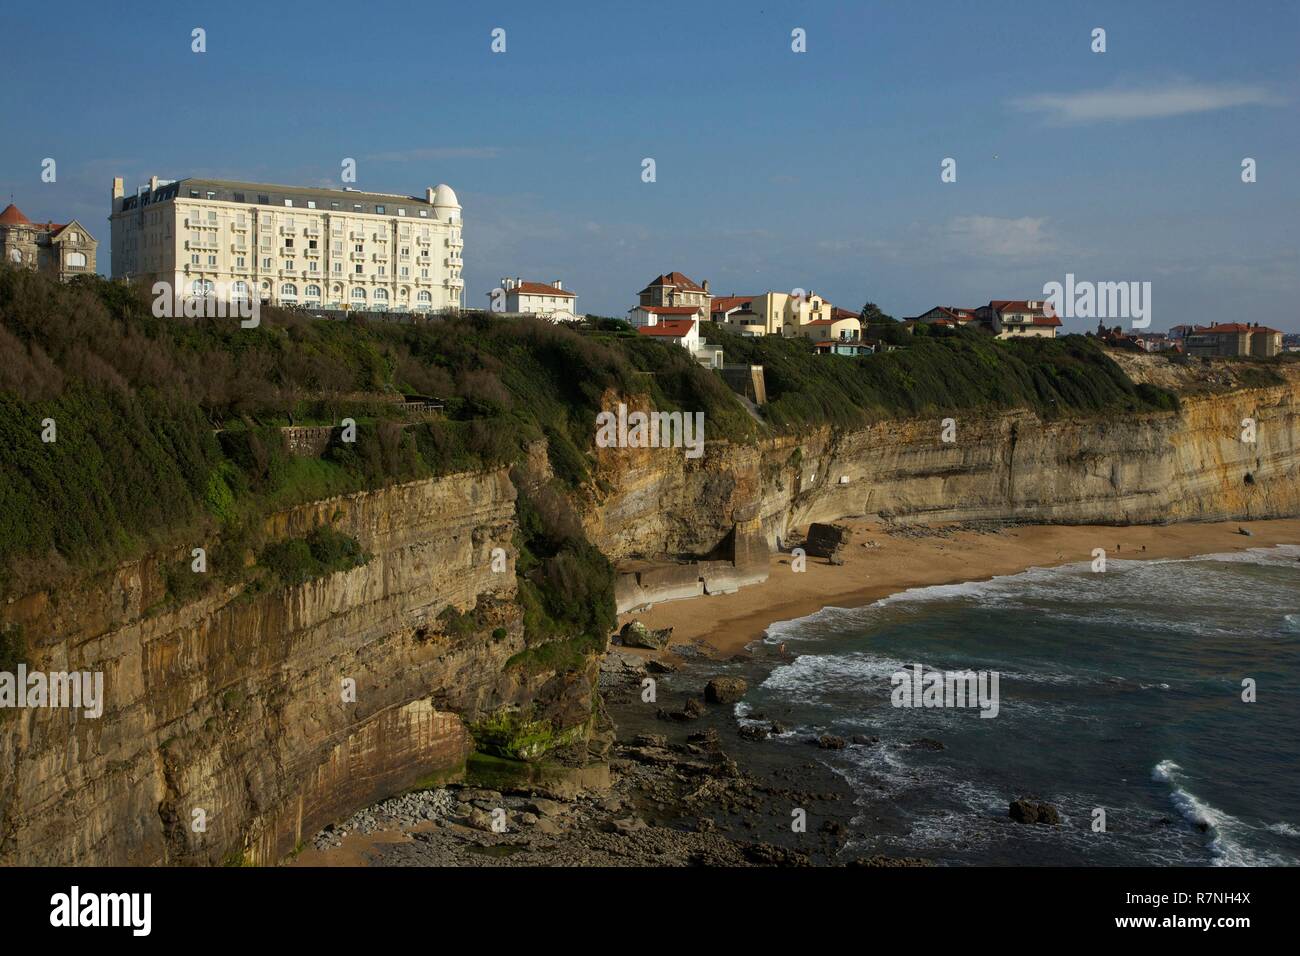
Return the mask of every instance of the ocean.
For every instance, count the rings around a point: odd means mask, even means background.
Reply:
[[[1283,546],[1180,560],[1110,560],[1101,574],[1082,564],[1024,572],[983,582],[913,589],[856,609],[830,608],[767,628],[765,644],[785,647],[786,658],[737,705],[737,717],[780,721],[787,730],[769,745],[790,748],[790,760],[806,760],[811,752],[851,783],[856,802],[851,855],[920,856],[941,864],[1104,865],[1300,865],[1300,546]],[[981,717],[979,708],[893,706],[891,676],[919,664],[927,671],[998,672],[997,716]],[[1016,823],[1008,815],[1009,802],[1021,797],[1051,802],[1062,816],[1059,826]],[[810,749],[808,739],[826,733],[854,741],[841,750]],[[1244,679],[1254,680],[1255,702],[1243,702]]]

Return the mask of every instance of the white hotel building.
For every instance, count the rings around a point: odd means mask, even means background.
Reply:
[[[124,195],[122,178],[114,178],[111,223],[112,276],[146,283],[169,282],[178,295],[219,296],[234,300],[252,297],[270,305],[367,311],[433,312],[463,307],[461,208],[453,190],[446,184],[427,189],[423,198],[340,189],[282,186],[199,179],[164,181],[154,177],[134,195]]]

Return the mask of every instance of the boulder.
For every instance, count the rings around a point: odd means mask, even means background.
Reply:
[[[660,650],[667,646],[673,630],[671,627],[655,630],[648,628],[639,621],[634,620],[625,624],[619,633],[620,642],[624,646],[655,650]]]
[[[1014,800],[1010,805],[1009,816],[1018,823],[1056,825],[1060,823],[1059,814],[1055,807],[1048,803],[1023,799]]]
[[[816,744],[820,749],[833,750],[840,750],[845,748],[847,742],[841,737],[827,734],[821,736],[816,739]]]
[[[720,704],[732,704],[738,702],[743,697],[747,690],[747,684],[742,678],[736,677],[717,676],[709,680],[705,688],[705,698],[709,703]]]
[[[828,559],[834,564],[842,564],[842,551],[849,543],[851,532],[848,526],[818,523],[814,523],[810,525],[804,548],[809,555]]]

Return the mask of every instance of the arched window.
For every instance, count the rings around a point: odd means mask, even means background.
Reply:
[[[246,301],[249,297],[249,290],[246,282],[242,280],[237,280],[231,284],[231,293],[230,297],[232,301]]]
[[[319,300],[321,296],[321,289],[318,285],[310,284],[305,289],[305,298],[310,299]]]
[[[357,301],[365,301],[366,297],[366,291],[362,288],[358,287],[352,289],[351,296],[352,300]]]
[[[388,294],[387,290],[382,288],[375,290],[374,297],[377,301],[388,301]]]
[[[291,299],[296,300],[297,296],[297,288],[295,284],[290,283],[286,283],[281,286],[280,292],[282,299],[288,300]]]
[[[191,286],[191,294],[196,297],[206,297],[212,294],[213,288],[213,284],[212,280],[201,280],[195,279]]]
[[[83,268],[87,265],[86,255],[82,252],[71,252],[66,255],[65,262],[68,267]]]
[[[426,290],[420,290],[417,295],[417,308],[426,309],[431,306],[432,297],[430,292]]]

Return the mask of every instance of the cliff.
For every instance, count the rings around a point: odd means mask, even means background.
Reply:
[[[591,670],[566,673],[506,666],[524,648],[511,544],[516,528],[515,489],[504,471],[456,475],[327,500],[275,515],[266,524],[270,537],[300,536],[322,521],[356,538],[372,558],[362,566],[292,587],[250,594],[235,586],[179,606],[166,605],[158,558],[130,563],[92,579],[31,594],[2,608],[0,623],[26,636],[28,669],[103,671],[106,703],[102,717],[88,720],[80,711],[32,708],[0,713],[0,864],[167,864],[277,861],[320,827],[365,803],[462,767],[472,745],[467,725],[490,714],[517,707],[580,735],[590,728],[594,699]],[[437,616],[448,606],[464,612],[477,606],[480,613],[473,629],[443,627]],[[492,570],[492,548],[507,551],[507,568]],[[355,702],[344,702],[344,679],[355,681]]]
[[[525,645],[512,543],[519,528],[516,487],[503,469],[419,481],[330,499],[275,514],[265,522],[269,539],[295,538],[324,522],[355,538],[370,557],[364,565],[297,585],[256,592],[237,585],[180,603],[167,598],[162,567],[189,553],[156,555],[30,593],[0,608],[0,628],[24,635],[29,669],[103,671],[107,698],[103,717],[89,720],[78,711],[34,709],[0,712],[0,864],[188,864],[277,862],[321,826],[368,802],[463,767],[476,726],[502,731],[502,714],[547,722],[561,741],[586,741],[601,716],[591,657],[548,666],[544,655],[520,667]],[[1184,395],[1180,411],[1044,420],[1026,411],[955,416],[954,442],[943,442],[941,418],[892,420],[854,429],[819,428],[749,444],[711,442],[703,459],[687,459],[681,449],[597,449],[595,475],[579,508],[588,537],[628,571],[617,587],[620,606],[750,584],[764,556],[795,525],[874,513],[902,521],[953,520],[1120,523],[1300,515],[1300,375],[1289,367],[1284,386]],[[465,626],[448,626],[443,611],[467,612]],[[1256,422],[1256,442],[1240,438],[1245,417]],[[508,567],[492,570],[494,547],[505,548]],[[343,680],[355,680],[355,702],[343,701]]]
[[[586,512],[587,534],[611,557],[625,562],[657,556],[710,555],[738,532],[750,528],[771,548],[794,526],[851,516],[878,515],[903,522],[993,520],[1050,523],[1133,523],[1278,517],[1300,515],[1300,367],[1284,366],[1285,385],[1183,395],[1179,411],[1044,420],[1025,410],[983,415],[954,413],[951,443],[943,441],[943,417],[884,421],[854,430],[819,428],[749,446],[710,442],[706,457],[692,462],[675,449],[601,449],[597,479],[610,490]],[[1243,421],[1255,421],[1255,442],[1243,441]],[[1146,366],[1130,363],[1136,380]]]

